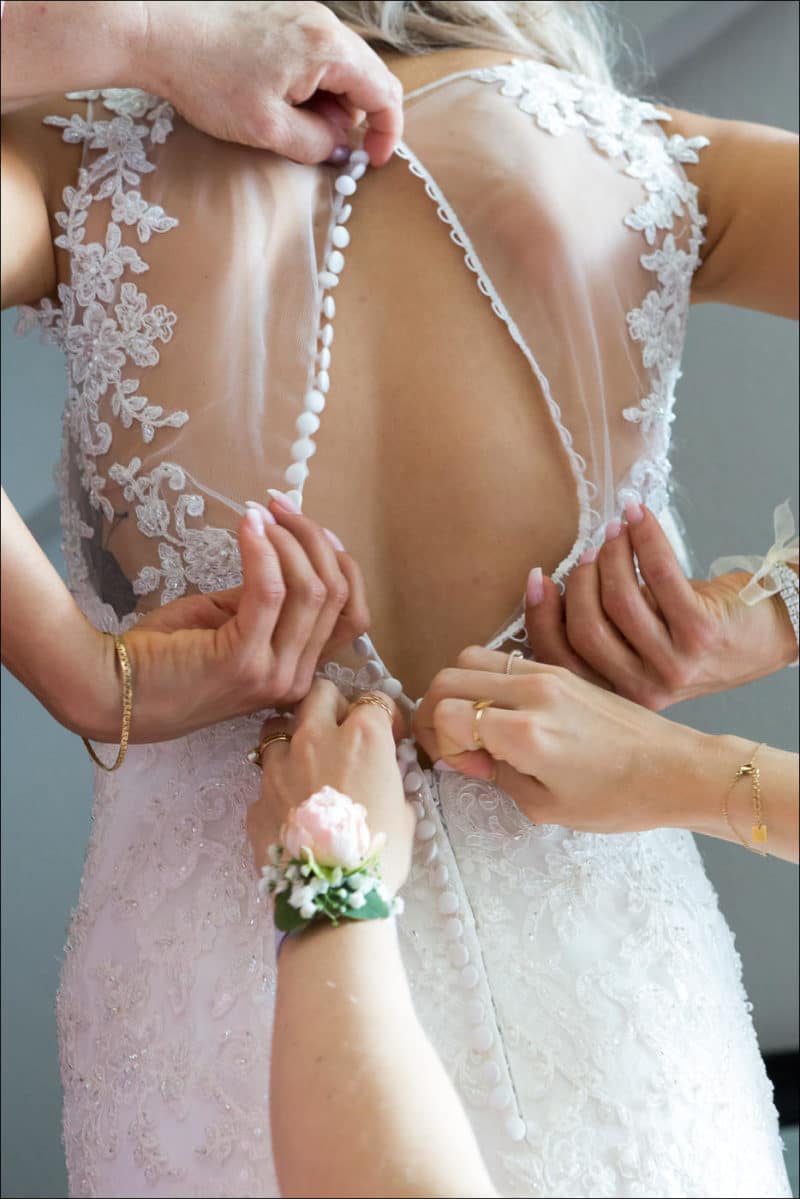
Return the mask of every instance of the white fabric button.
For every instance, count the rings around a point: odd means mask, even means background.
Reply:
[[[391,698],[396,699],[400,697],[402,693],[402,685],[396,678],[390,677],[384,679],[380,685],[380,689]]]
[[[453,891],[447,890],[440,895],[438,902],[438,910],[443,915],[452,915],[458,911],[458,897]]]
[[[365,635],[360,635],[353,641],[353,649],[359,656],[366,657],[370,654],[371,650],[370,640]]]
[[[286,492],[286,498],[292,502],[298,509],[302,509],[302,493],[297,489]]]
[[[305,462],[293,462],[287,469],[284,474],[284,480],[294,487],[302,485],[309,474],[309,470]]]
[[[484,1025],[475,1029],[471,1032],[469,1042],[472,1049],[476,1052],[480,1053],[487,1052],[491,1047],[494,1040],[494,1034],[492,1030],[489,1026]]]
[[[318,357],[318,367],[327,371],[331,363],[331,352],[327,347],[323,347],[319,352]]]
[[[383,677],[383,668],[380,662],[373,659],[369,660],[363,669],[368,678],[374,682],[376,682]]]
[[[350,241],[350,236],[348,231],[341,225],[337,225],[334,229],[332,235],[332,242],[334,246],[340,249],[347,247]]]
[[[509,1087],[502,1085],[494,1087],[489,1098],[489,1105],[496,1110],[503,1110],[509,1106],[512,1100],[512,1094]]]
[[[433,873],[432,880],[434,885],[440,888],[445,887],[449,879],[449,871],[447,866],[443,864],[439,864]]]
[[[326,402],[324,395],[318,389],[310,389],[305,396],[305,406],[308,411],[319,414],[324,410]]]
[[[507,1133],[512,1141],[518,1142],[524,1139],[527,1132],[527,1128],[525,1122],[519,1117],[515,1115],[508,1118],[505,1122],[505,1128]]]
[[[334,327],[330,324],[325,324],[320,331],[320,340],[324,348],[330,347],[334,339]]]
[[[357,181],[362,178],[366,171],[366,165],[361,163],[353,165],[351,164],[350,173],[352,178]]]
[[[460,969],[466,966],[469,961],[469,953],[465,945],[461,942],[457,942],[452,944],[449,951],[449,957],[452,965],[456,968]]]
[[[461,972],[461,982],[465,989],[472,989],[479,983],[479,973],[476,967],[469,963]]]
[[[477,1025],[483,1021],[485,1013],[483,1001],[475,999],[469,1002],[466,1009],[467,1018],[469,1023]]]
[[[436,827],[435,823],[423,818],[417,826],[416,833],[417,839],[421,841],[429,841],[436,835]]]
[[[494,1087],[500,1082],[501,1072],[499,1067],[496,1062],[489,1060],[482,1064],[480,1070],[480,1075],[484,1085],[490,1088]]]
[[[352,206],[348,203],[343,205],[338,217],[339,224],[345,224],[349,219],[352,212]]]
[[[320,285],[323,289],[328,289],[336,287],[339,282],[339,278],[337,274],[326,270],[320,272],[318,277]]]
[[[423,855],[423,861],[425,865],[430,865],[434,862],[438,855],[438,848],[435,841],[431,841]]]
[[[340,274],[344,267],[345,263],[345,258],[339,249],[334,249],[328,256],[326,267],[335,274]]]
[[[334,318],[336,311],[336,306],[334,298],[329,295],[324,297],[322,305],[322,314],[329,320]]]
[[[319,390],[324,393],[327,394],[330,388],[330,380],[327,371],[323,370],[318,372],[316,379],[316,385]]]
[[[410,770],[404,780],[404,789],[407,794],[412,794],[418,791],[424,784],[424,776],[417,770]]]
[[[370,163],[370,158],[368,153],[363,149],[356,149],[350,154],[349,165],[361,165],[368,166]]]
[[[357,188],[356,182],[349,174],[343,174],[337,178],[334,185],[337,193],[343,196],[351,196],[356,192]]]
[[[424,805],[418,801],[414,801],[411,805],[412,808],[418,821],[424,821],[425,813]]]
[[[413,742],[408,740],[404,740],[399,743],[397,750],[398,761],[409,764],[417,762],[417,751]]]
[[[297,432],[303,437],[308,437],[317,431],[320,426],[320,421],[318,416],[309,411],[305,411],[297,418],[296,425]]]
[[[310,438],[300,438],[292,444],[291,451],[292,458],[296,461],[304,461],[312,457],[316,451],[316,446],[314,441]]]
[[[452,940],[459,940],[463,934],[464,928],[463,923],[457,917],[447,921],[444,930],[444,934],[447,939]]]

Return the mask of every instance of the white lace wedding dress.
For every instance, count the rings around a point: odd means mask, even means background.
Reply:
[[[690,834],[673,830],[605,837],[531,825],[497,788],[453,774],[434,775],[406,761],[406,789],[420,811],[415,861],[405,893],[402,945],[418,1012],[462,1097],[499,1193],[509,1196],[783,1196],[789,1193],[771,1094],[754,1035],[734,945]],[[211,143],[178,121],[167,104],[137,91],[78,96],[50,122],[81,149],[81,164],[57,214],[63,278],[56,303],[42,302],[34,318],[65,350],[69,379],[61,476],[65,548],[72,588],[90,618],[105,630],[127,629],[146,605],[240,582],[234,528],[243,499],[270,484],[302,492],[325,402],[347,402],[329,387],[334,296],[364,163],[357,153],[339,177]],[[76,1196],[269,1196],[275,1192],[267,1107],[270,1023],[275,974],[270,920],[258,898],[242,819],[258,783],[245,758],[261,722],[254,715],[174,742],[131,749],[122,772],[98,776],[90,846],[68,941],[58,1004],[70,1193]],[[628,497],[644,500],[667,520],[669,430],[689,295],[704,223],[681,164],[694,161],[704,142],[665,136],[657,109],[542,65],[519,63],[455,75],[408,98],[407,140],[399,152],[427,192],[492,308],[525,356],[561,439],[581,510],[574,544],[556,573],[562,579]],[[377,685],[401,693],[369,642],[360,644],[364,659],[326,668],[346,692]],[[188,233],[205,218],[226,234],[201,246]],[[519,613],[492,643],[525,639]],[[539,241],[517,226],[536,215]],[[239,227],[261,229],[260,240],[234,236]],[[507,229],[519,238],[519,254],[508,254]],[[541,251],[558,245],[559,269]],[[462,133],[453,153],[451,115]]]

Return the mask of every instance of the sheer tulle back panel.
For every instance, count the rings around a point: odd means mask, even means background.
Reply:
[[[63,239],[71,258],[70,285],[61,287],[59,312],[43,314],[67,346],[71,383],[67,415],[67,535],[93,588],[121,619],[186,592],[233,585],[240,577],[233,531],[244,500],[291,486],[285,476],[304,437],[314,517],[336,502],[337,479],[360,480],[367,526],[380,501],[383,461],[407,454],[399,473],[422,488],[413,445],[391,419],[371,424],[348,407],[355,378],[368,379],[375,411],[396,402],[380,372],[398,328],[374,315],[392,309],[393,278],[380,276],[374,242],[359,243],[360,202],[386,210],[386,235],[425,274],[424,248],[404,236],[402,209],[392,206],[391,172],[369,174],[341,239],[348,272],[341,278],[347,324],[332,319],[336,290],[324,282],[336,175],[330,168],[306,169],[248,149],[220,145],[187,128],[167,107],[137,93],[116,93],[74,103],[73,139],[85,142],[82,176],[64,197]],[[573,497],[550,569],[565,573],[630,495],[662,508],[666,500],[668,432],[692,270],[696,267],[702,221],[679,163],[692,159],[693,147],[660,131],[655,110],[543,66],[523,64],[454,78],[409,100],[403,158],[425,203],[438,208],[437,236],[454,240],[466,262],[462,288],[475,290],[468,334],[479,341],[503,329],[492,402],[476,395],[468,364],[448,356],[448,328],[458,304],[431,312],[406,304],[406,330],[422,356],[447,362],[435,401],[460,416],[460,428],[491,429],[508,393],[547,416],[547,434],[508,436],[506,447],[484,474],[486,526],[497,529],[514,495],[503,479],[526,477]],[[398,587],[389,553],[352,535],[389,589]],[[331,390],[303,417],[320,366]],[[444,465],[432,503],[446,506],[452,493]],[[369,296],[358,296],[359,270],[374,282]],[[349,425],[349,446],[335,435],[336,423]],[[520,568],[536,554],[531,545],[520,550]]]

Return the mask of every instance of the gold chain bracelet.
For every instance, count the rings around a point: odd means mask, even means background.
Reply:
[[[756,756],[764,743],[759,743],[754,749],[748,761],[738,768],[723,802],[722,812],[727,823],[738,839],[747,849],[762,856],[767,856],[767,852],[757,847],[753,842],[763,844],[767,842],[767,827],[765,823],[760,781],[760,768],[754,764]],[[728,807],[729,799],[737,783],[744,777],[750,777],[752,790],[753,822],[751,830],[752,843],[742,837],[731,821]]]
[[[121,636],[113,635],[116,658],[119,662],[122,676],[123,689],[122,700],[123,711],[120,744],[116,759],[113,764],[108,765],[101,760],[90,743],[86,738],[81,738],[90,756],[97,766],[107,772],[116,771],[122,764],[126,756],[129,739],[133,705],[133,673],[129,655]]]

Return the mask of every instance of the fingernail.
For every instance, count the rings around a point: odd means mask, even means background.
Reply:
[[[345,548],[343,544],[336,534],[332,531],[324,527],[323,531],[326,535],[333,546],[338,552],[344,552]]]
[[[616,539],[620,534],[622,530],[622,524],[620,520],[615,519],[608,523],[605,530],[605,539],[607,542]]]
[[[280,508],[288,512],[295,514],[299,514],[300,510],[287,495],[275,489],[267,489],[268,493],[271,497],[273,502]]]
[[[265,506],[255,501],[249,500],[245,502],[245,507],[250,510],[254,510],[260,513],[263,519],[265,525],[276,524],[274,516]]]
[[[630,500],[624,506],[625,515],[628,523],[634,525],[640,523],[644,517],[644,511],[641,505],[634,500]]]
[[[252,533],[260,537],[265,537],[265,529],[263,517],[256,507],[251,507],[245,512],[244,522]]]
[[[343,165],[349,159],[350,153],[350,148],[346,145],[341,145],[334,148],[327,161],[330,165]]]
[[[433,764],[434,769],[442,773],[457,773],[454,767],[450,766],[444,759],[438,759]]]
[[[590,564],[595,562],[597,557],[597,551],[594,547],[590,547],[579,557],[579,564]]]
[[[542,602],[544,593],[543,584],[543,575],[541,567],[536,567],[531,570],[528,577],[526,589],[526,595],[529,606],[535,606]]]

